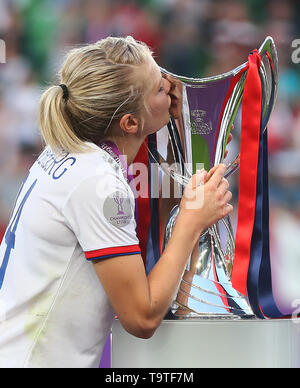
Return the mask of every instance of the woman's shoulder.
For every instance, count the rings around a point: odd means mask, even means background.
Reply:
[[[91,149],[91,151],[80,154],[74,154],[73,156],[76,160],[77,165],[78,163],[78,168],[82,173],[84,177],[91,176],[107,175],[115,176],[119,177],[121,180],[124,179],[124,175],[122,171],[122,165],[115,160],[111,155],[104,150],[96,146]]]
[[[89,151],[80,153],[70,153],[66,152],[54,153],[50,147],[46,147],[37,160],[31,170],[34,174],[42,179],[48,190],[63,191],[66,195],[71,193],[77,188],[81,186],[89,186],[94,182],[95,185],[106,182],[116,182],[118,186],[127,188],[127,182],[125,178],[121,167],[108,153],[96,146]]]

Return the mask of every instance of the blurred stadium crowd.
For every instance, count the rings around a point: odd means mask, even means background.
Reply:
[[[74,45],[98,40],[109,35],[119,36],[130,35],[149,44],[154,51],[159,64],[174,73],[189,76],[201,77],[223,73],[246,61],[249,52],[260,45],[266,36],[270,35],[274,38],[279,52],[280,66],[280,87],[278,100],[269,127],[271,212],[271,227],[275,253],[280,255],[284,252],[300,258],[299,234],[300,230],[300,64],[292,63],[292,40],[300,38],[299,23],[299,2],[256,0],[241,1],[227,0],[47,0],[0,0],[0,38],[6,42],[6,63],[0,65],[0,241],[4,233],[17,191],[29,167],[41,150],[42,145],[37,122],[38,101],[44,87],[55,80],[55,76],[64,53]]]

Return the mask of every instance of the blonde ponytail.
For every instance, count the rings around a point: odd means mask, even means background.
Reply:
[[[87,151],[89,148],[86,142],[96,143],[106,136],[112,122],[119,119],[126,113],[139,114],[144,106],[144,99],[147,88],[146,82],[137,70],[139,66],[146,64],[152,54],[150,50],[145,44],[135,41],[132,37],[122,38],[113,38],[109,37],[93,44],[71,50],[66,59],[60,74],[61,83],[67,86],[67,97],[61,86],[52,86],[45,91],[40,101],[39,114],[39,122],[44,141],[56,152],[63,151],[79,153]]]
[[[39,111],[39,122],[43,138],[46,144],[50,145],[53,151],[60,152],[63,150],[75,152],[82,152],[82,147],[84,148],[85,144],[75,135],[70,121],[66,114],[64,105],[66,104],[61,87],[57,86],[53,86],[46,90],[41,99]]]

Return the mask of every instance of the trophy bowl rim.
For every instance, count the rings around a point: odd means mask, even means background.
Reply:
[[[220,80],[221,79],[225,79],[234,76],[247,67],[248,62],[244,62],[244,63],[229,71],[221,74],[202,78],[188,77],[180,75],[177,75],[161,67],[161,72],[177,79],[186,84],[191,85],[199,85]],[[261,45],[258,51],[261,55],[268,51],[273,61],[277,65],[273,68],[277,73],[278,56],[276,46],[274,40],[271,36],[267,36]]]

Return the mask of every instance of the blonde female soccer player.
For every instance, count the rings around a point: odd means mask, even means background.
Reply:
[[[181,210],[171,238],[159,261],[147,277],[141,256],[134,215],[135,199],[128,180],[127,167],[134,159],[146,137],[166,125],[170,119],[171,85],[162,75],[147,46],[129,38],[107,38],[96,43],[72,50],[67,56],[61,72],[61,85],[49,87],[41,98],[39,115],[41,131],[46,143],[45,149],[30,170],[17,198],[10,222],[0,249],[0,367],[98,367],[102,351],[115,314],[129,333],[142,338],[151,337],[168,310],[191,251],[202,231],[231,212],[229,185],[224,178],[225,166],[219,165],[206,178],[204,173],[194,175],[181,201]],[[203,204],[198,197],[204,185],[198,185],[199,175],[205,183]],[[191,206],[187,206],[192,200],[196,202]]]

